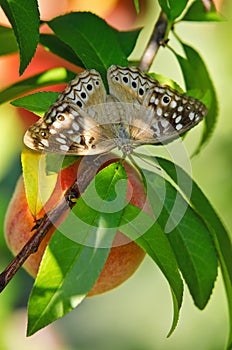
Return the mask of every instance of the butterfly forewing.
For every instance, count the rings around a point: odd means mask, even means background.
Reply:
[[[152,88],[156,86],[159,83],[154,79],[152,79],[143,73],[135,67],[121,67],[113,65],[108,69],[107,75],[109,87],[110,94],[118,99],[119,101],[127,103],[132,103],[136,101],[141,104],[142,104],[147,92]]]
[[[102,80],[100,74],[96,70],[92,69],[93,70],[87,70],[79,74],[75,79],[71,81],[62,93],[58,98],[57,102],[68,100],[73,104],[77,105],[81,108],[86,108],[90,106],[96,105],[100,103],[104,103],[106,100],[106,91]]]

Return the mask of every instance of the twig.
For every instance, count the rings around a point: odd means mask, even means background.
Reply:
[[[148,71],[155,57],[160,46],[163,46],[165,43],[165,38],[167,30],[168,25],[168,21],[166,16],[162,10],[156,23],[153,31],[147,46],[142,56],[138,66],[141,70],[146,71]]]

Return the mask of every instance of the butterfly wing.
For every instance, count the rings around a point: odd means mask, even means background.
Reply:
[[[56,102],[50,107],[45,116],[29,128],[24,137],[24,143],[30,148],[34,150],[78,155],[95,154],[106,152],[115,147],[111,140],[112,136],[109,132],[105,134],[104,126],[99,125],[98,120],[94,120],[94,116],[98,116],[102,109],[97,106],[104,106],[106,99],[106,92],[100,74],[94,70],[87,70],[80,74],[72,81],[68,85],[58,98]],[[97,110],[93,111],[96,105]]]
[[[131,103],[136,102],[141,105],[143,102],[147,92],[158,84],[160,84],[156,80],[151,78],[143,73],[136,67],[122,67],[113,65],[108,69],[107,76],[108,82],[110,95],[116,97],[119,101],[127,103]]]
[[[96,105],[100,103],[104,103],[106,100],[106,91],[102,80],[100,74],[96,70],[92,69],[93,70],[86,70],[76,76],[76,78],[70,82],[63,92],[60,95],[57,100],[57,102],[65,101],[69,101],[73,104],[83,109],[85,109],[90,106]]]
[[[147,121],[150,126],[150,131],[153,132],[153,144],[163,142],[169,141],[184,133],[199,123],[204,118],[207,113],[207,109],[203,103],[194,98],[181,93],[167,86],[159,86],[151,90],[147,95],[144,104],[153,110],[153,117],[148,118]],[[148,112],[146,116],[150,116]]]
[[[152,144],[161,143],[175,138],[193,127],[203,119],[207,112],[207,110],[203,103],[192,97],[182,94],[168,86],[162,84],[141,72],[137,67],[127,67],[111,66],[108,71],[108,80],[110,93],[120,101],[131,104],[130,109],[134,111],[130,113],[124,118],[125,124],[130,124],[130,130],[131,138],[135,140],[135,144]]]

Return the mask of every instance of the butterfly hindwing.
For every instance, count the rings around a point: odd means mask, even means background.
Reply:
[[[103,83],[100,74],[94,70],[86,70],[69,83],[69,84],[60,95],[57,100],[49,109],[43,118],[29,128],[24,137],[24,143],[33,150],[43,150],[58,153],[70,153],[80,155],[84,155],[91,151],[93,153],[101,153],[102,150],[97,150],[94,144],[101,138],[101,132],[99,127],[95,120],[89,115],[92,107],[99,104],[104,104],[106,100],[106,91]]]
[[[153,137],[152,144],[166,141],[170,139],[170,140],[185,132],[200,122],[207,113],[207,109],[201,102],[194,98],[181,93],[165,85],[160,85],[150,89],[146,96],[146,101],[144,101],[144,106],[147,112],[144,113],[143,120],[146,125],[150,125],[150,129],[153,130]],[[153,112],[148,112],[151,108]]]

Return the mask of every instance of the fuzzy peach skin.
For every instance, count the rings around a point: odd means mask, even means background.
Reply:
[[[98,279],[88,295],[90,296],[99,294],[105,292],[114,288],[122,283],[132,275],[143,260],[145,253],[137,244],[130,240],[118,231],[116,235],[108,257],[104,267]],[[5,236],[8,247],[16,255],[32,235],[31,229],[35,224],[34,218],[29,210],[26,198],[23,179],[21,176],[18,181],[12,198],[9,204],[5,220]],[[146,194],[140,176],[136,170],[125,162],[125,167],[128,177],[128,188],[127,195],[130,199],[130,203],[143,209],[146,198]],[[54,206],[64,194],[65,190],[71,186],[75,180],[77,172],[78,162],[59,172],[59,179],[56,183],[61,183],[61,187],[57,185],[50,199],[46,204],[46,209],[48,210],[54,207]],[[31,255],[24,264],[24,268],[34,277],[36,276],[44,251],[55,229],[53,227],[48,233],[40,245],[37,252]],[[44,210],[42,209],[37,218],[43,217]],[[63,220],[69,212],[63,215]]]

